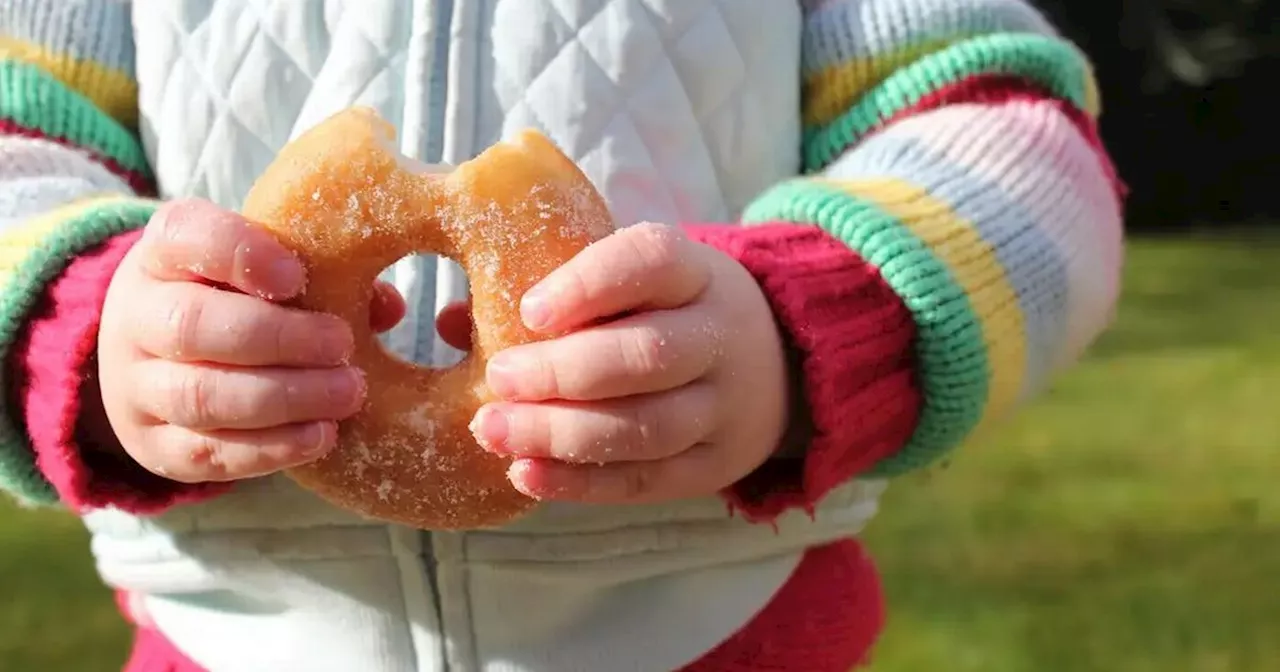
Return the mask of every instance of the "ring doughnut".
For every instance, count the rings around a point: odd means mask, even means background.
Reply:
[[[536,502],[511,487],[506,475],[510,461],[479,449],[468,427],[475,412],[492,398],[484,383],[485,362],[499,350],[542,338],[524,327],[518,313],[519,300],[530,287],[587,246],[612,232],[613,222],[604,201],[581,171],[546,138],[531,130],[496,145],[445,175],[425,175],[426,166],[401,156],[394,148],[395,129],[367,108],[352,108],[334,115],[288,144],[252,187],[243,207],[245,217],[272,232],[303,261],[308,273],[308,287],[290,305],[334,314],[350,322],[356,344],[351,364],[366,372],[368,393],[363,409],[340,424],[338,446],[319,461],[286,471],[294,481],[336,505],[373,518],[425,529],[462,529],[499,525],[529,511]],[[462,362],[446,370],[418,367],[387,352],[371,329],[369,315],[375,279],[384,268],[411,253],[434,253],[457,261],[469,277],[472,297],[473,349]]]

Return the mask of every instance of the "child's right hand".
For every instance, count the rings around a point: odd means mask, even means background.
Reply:
[[[301,292],[306,282],[304,266],[268,233],[250,225],[243,217],[203,201],[182,201],[161,206],[114,275],[103,310],[98,349],[100,386],[106,417],[121,445],[143,468],[180,482],[228,481],[260,476],[317,459],[334,446],[338,421],[358,411],[366,392],[361,372],[347,365],[354,343],[349,325],[334,316],[288,308],[276,304]],[[393,288],[379,284],[371,317],[375,329],[387,330],[402,318],[405,306]]]

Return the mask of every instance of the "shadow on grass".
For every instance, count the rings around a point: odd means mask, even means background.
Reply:
[[[1126,266],[1123,294],[1116,326],[1102,338],[1090,354],[1103,359],[1136,354],[1153,354],[1168,350],[1242,345],[1280,337],[1280,305],[1274,300],[1280,288],[1280,234],[1252,231],[1228,236],[1207,234],[1178,237],[1135,237]],[[1198,319],[1187,319],[1190,311]]]

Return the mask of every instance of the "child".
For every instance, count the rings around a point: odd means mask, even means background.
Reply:
[[[3,345],[8,364],[0,484],[24,503],[62,503],[84,516],[100,571],[138,631],[128,671],[257,670],[846,670],[866,661],[884,619],[877,577],[854,537],[873,514],[886,479],[926,466],[1030,397],[1080,354],[1111,318],[1121,262],[1120,192],[1094,128],[1099,105],[1089,64],[1023,0],[443,0],[348,2],[237,0],[0,0],[0,214],[3,218]],[[250,184],[289,138],[352,104],[371,105],[400,129],[400,150],[428,163],[458,164],[519,127],[538,126],[585,169],[623,225],[640,222],[580,254],[521,300],[528,327],[567,336],[507,351],[490,363],[486,379],[503,400],[480,410],[471,426],[485,449],[512,458],[511,484],[543,502],[531,516],[497,529],[429,533],[372,522],[326,505],[277,473],[334,449],[336,423],[360,407],[365,382],[345,361],[352,339],[344,322],[280,306],[304,287],[305,272],[289,254],[234,213]],[[424,364],[448,365],[466,345],[465,278],[453,264],[419,255],[389,267],[371,318],[397,353]]]

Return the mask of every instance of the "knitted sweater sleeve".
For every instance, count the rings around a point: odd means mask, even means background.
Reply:
[[[931,463],[1041,390],[1054,373],[1069,365],[1109,323],[1117,296],[1122,253],[1121,188],[1095,130],[1099,99],[1089,62],[1024,0],[804,0],[802,176],[774,186],[747,208],[743,222],[763,226],[711,234],[715,245],[740,258],[760,281],[795,349],[808,431],[805,461],[786,470],[776,460],[732,490],[730,500],[756,517],[771,517],[791,506],[808,507],[835,485],[854,476],[891,477]]]
[[[94,351],[101,308],[112,273],[155,208],[150,171],[137,133],[137,100],[129,2],[117,0],[0,0],[0,353],[4,358],[4,402],[0,407],[0,487],[25,504],[65,503],[77,509],[115,505],[138,511],[151,511],[184,493],[183,487],[151,475],[124,457],[113,437],[86,435],[79,423],[83,401],[96,399]]]

